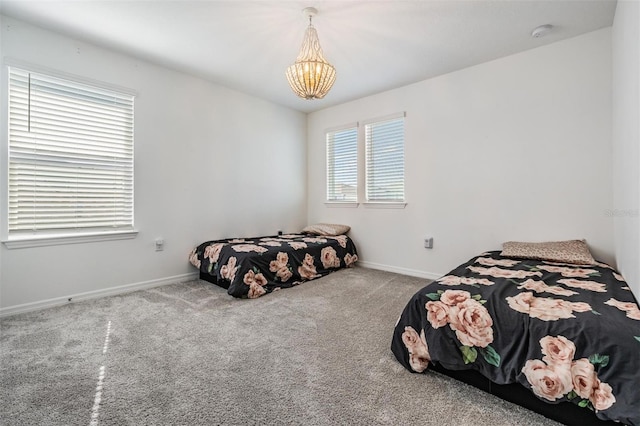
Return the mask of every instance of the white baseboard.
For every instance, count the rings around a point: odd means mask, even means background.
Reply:
[[[0,318],[21,313],[29,312],[84,300],[120,294],[134,291],[141,290],[193,279],[198,278],[198,272],[193,273],[189,273],[136,283],[77,294],[54,298],[41,301],[6,307],[7,308],[0,308]]]
[[[399,274],[435,280],[442,277],[443,274],[429,272],[387,265],[370,262],[366,261],[358,260],[357,264],[362,267],[380,270],[388,272],[398,273]]]
[[[166,285],[182,281],[194,279],[198,278],[198,273],[194,272],[136,283],[93,291],[49,299],[41,301],[0,308],[0,318],[17,314],[29,312],[62,305],[78,301],[114,295]],[[427,279],[437,279],[443,276],[443,274],[434,273],[399,267],[358,260],[357,264],[358,266]]]

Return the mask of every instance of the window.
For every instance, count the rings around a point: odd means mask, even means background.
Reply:
[[[357,128],[357,124],[326,132],[327,160],[327,201],[332,202],[357,202],[357,137],[358,133]]]
[[[8,240],[24,237],[39,238],[55,235],[102,233],[133,230],[133,95],[48,75],[10,67],[9,74],[8,125],[9,129],[8,184]]]
[[[367,202],[404,202],[405,195],[404,186],[404,113],[389,118],[365,124],[365,196]]]

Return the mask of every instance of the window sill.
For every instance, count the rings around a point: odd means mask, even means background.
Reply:
[[[408,203],[404,202],[366,202],[362,204],[367,208],[393,209],[404,209]]]
[[[356,202],[324,202],[325,206],[329,207],[348,208],[357,208],[360,204]]]
[[[131,239],[135,238],[138,234],[138,230],[129,230],[127,231],[103,232],[99,232],[75,234],[63,234],[47,235],[14,237],[2,242],[9,249],[16,249],[38,247],[58,245],[118,240]]]

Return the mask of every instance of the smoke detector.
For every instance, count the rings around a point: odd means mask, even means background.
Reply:
[[[553,28],[553,26],[549,24],[545,24],[537,27],[531,32],[531,37],[535,38],[539,38],[544,36],[548,34]]]

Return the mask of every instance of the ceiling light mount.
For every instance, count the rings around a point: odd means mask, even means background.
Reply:
[[[302,10],[302,12],[304,17],[309,19],[310,20],[315,16],[317,15],[318,11],[316,8],[312,7],[307,7]]]
[[[312,26],[312,18],[317,15],[318,11],[312,7],[303,8],[303,15],[309,19],[309,25],[306,31],[301,48],[295,63],[289,66],[286,71],[286,76],[290,86],[296,95],[307,100],[324,98],[335,82],[336,75],[335,68],[324,58],[316,29]]]

